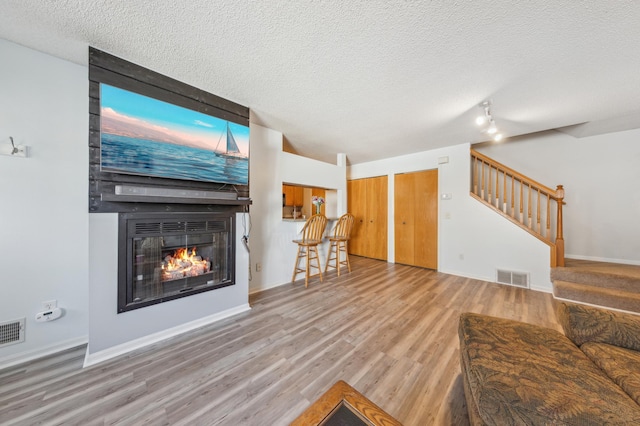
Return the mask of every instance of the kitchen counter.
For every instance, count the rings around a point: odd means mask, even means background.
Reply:
[[[290,218],[284,218],[283,216],[282,221],[287,222],[305,222],[307,221],[306,217],[305,219],[301,218],[296,219]],[[328,222],[337,220],[337,218],[327,218]]]
[[[295,224],[295,233],[299,235],[308,219],[297,218],[299,219],[287,218],[282,218],[282,222]],[[328,218],[324,236],[330,235],[333,229],[335,222],[339,219],[335,218]]]

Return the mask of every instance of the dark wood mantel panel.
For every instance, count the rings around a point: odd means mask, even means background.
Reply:
[[[225,99],[97,49],[89,46],[89,212],[124,212],[186,209],[192,211],[214,211],[229,210],[244,211],[251,202],[249,198],[249,185],[236,185],[182,180],[104,172],[100,168],[100,83],[104,83],[246,126],[249,126],[249,108]],[[156,199],[136,200],[114,197],[115,187],[120,184],[135,185],[143,187],[202,190],[237,194],[238,200],[223,199],[210,201],[181,199],[169,200]]]

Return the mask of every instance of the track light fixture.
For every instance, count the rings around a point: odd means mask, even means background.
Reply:
[[[478,126],[482,127],[486,126],[483,130],[483,132],[487,133],[493,140],[497,142],[503,139],[503,135],[499,131],[492,116],[491,111],[491,100],[486,100],[479,104],[478,106],[483,109],[483,113],[478,116],[475,121]]]

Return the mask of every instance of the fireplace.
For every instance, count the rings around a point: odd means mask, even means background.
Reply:
[[[199,213],[181,212],[165,212],[161,213],[119,213],[118,304],[119,313],[235,284],[235,228],[233,224],[234,212]]]
[[[117,313],[124,312],[236,284],[236,213],[247,213],[251,202],[249,195],[249,108],[232,102],[104,52],[89,48],[89,213],[118,215]],[[189,314],[168,321],[176,326],[184,323]],[[234,294],[244,283],[244,275],[241,285],[219,293]],[[202,317],[212,313],[204,309],[192,315]],[[141,316],[144,310],[121,318]],[[219,302],[209,294],[200,298]],[[132,98],[140,108],[130,109]],[[197,312],[199,303],[189,303]],[[155,315],[150,308],[144,317]],[[167,311],[158,306],[154,311]]]

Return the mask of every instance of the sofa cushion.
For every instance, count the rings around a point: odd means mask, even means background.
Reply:
[[[602,343],[587,342],[581,346],[581,350],[597,365],[619,386],[640,405],[640,352]]]
[[[463,380],[467,380],[470,395],[466,395],[467,403],[475,405],[482,420],[479,424],[619,424],[640,423],[640,407],[581,351],[568,339],[557,331],[521,322],[469,313],[460,316],[459,331]]]
[[[640,316],[626,313],[617,312],[585,305],[563,302],[558,304],[557,317],[564,330],[566,336],[570,338],[576,345],[580,346],[584,343],[590,341],[604,343],[640,351]]]

